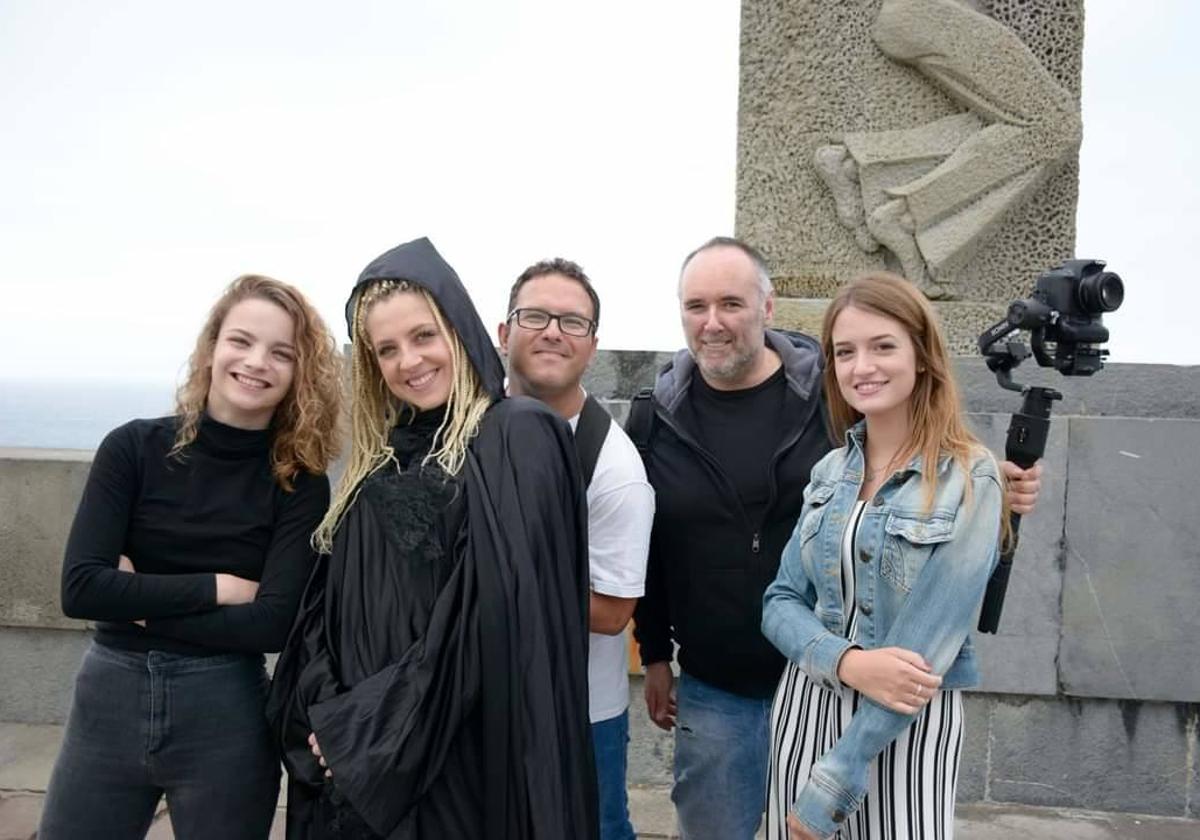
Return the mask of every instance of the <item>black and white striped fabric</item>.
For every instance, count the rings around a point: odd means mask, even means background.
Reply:
[[[836,840],[953,840],[955,793],[963,734],[963,702],[960,690],[938,691],[914,721],[870,766],[870,785],[861,807],[846,820]],[[809,678],[795,663],[788,662],[773,702],[766,835],[769,840],[787,840],[786,815],[807,780],[815,762],[834,745],[865,698],[849,687],[834,693]],[[859,502],[850,518],[842,546],[843,593],[848,606],[846,636],[855,639],[854,542],[864,503]]]

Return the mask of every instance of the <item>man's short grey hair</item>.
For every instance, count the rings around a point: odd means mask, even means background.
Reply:
[[[683,273],[692,259],[699,254],[710,249],[721,247],[729,247],[737,249],[750,259],[754,266],[763,301],[767,299],[773,291],[773,287],[764,255],[757,249],[742,240],[733,237],[717,236],[710,239],[689,253],[684,259],[680,269],[680,284],[679,291],[682,292],[681,282]]]

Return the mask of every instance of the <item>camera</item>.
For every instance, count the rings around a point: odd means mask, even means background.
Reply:
[[[1030,330],[1034,356],[1040,365],[1055,368],[1067,376],[1088,376],[1100,370],[1106,351],[1097,346],[1109,340],[1109,332],[1101,323],[1102,313],[1115,311],[1123,303],[1124,291],[1123,283],[1117,274],[1103,270],[1105,262],[1097,260],[1070,260],[1038,277],[1032,297],[1011,303],[1007,315],[1007,322],[1012,328]]]
[[[1012,380],[1012,370],[1031,355],[1029,349],[1020,339],[1003,340],[1018,330],[1029,330],[1033,356],[1042,367],[1053,367],[1066,376],[1089,376],[1100,370],[1108,351],[1101,346],[1110,337],[1101,315],[1116,310],[1124,300],[1124,287],[1119,275],[1104,270],[1103,260],[1069,260],[1039,276],[1031,297],[1010,303],[1005,319],[987,329],[979,338],[978,347],[1001,387],[1023,394],[1022,409],[1012,415],[1005,446],[1006,459],[1026,469],[1045,454],[1053,402],[1063,399],[1061,393],[1049,387],[1021,385]],[[1012,513],[1012,540],[1003,550],[987,587],[977,627],[981,632],[996,633],[1015,551],[1020,515]]]
[[[1019,329],[1029,331],[1033,354],[1040,366],[1055,368],[1067,376],[1089,376],[1100,370],[1108,351],[1099,346],[1109,339],[1109,333],[1102,323],[1102,313],[1114,311],[1123,303],[1124,287],[1118,274],[1104,270],[1105,262],[1100,260],[1069,260],[1038,277],[1032,296],[1011,303],[1005,319],[985,331],[979,338],[979,351],[986,357],[989,368],[999,376],[1001,385],[1012,390],[1022,390],[1006,376],[1018,363],[1030,355],[1022,342],[1008,342],[1007,346],[997,349],[996,344],[1007,335]]]

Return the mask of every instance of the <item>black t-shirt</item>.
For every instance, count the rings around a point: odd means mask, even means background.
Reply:
[[[97,450],[65,550],[62,592],[65,614],[98,622],[96,640],[110,646],[140,651],[155,650],[198,655],[232,652],[267,652],[282,649],[315,557],[308,541],[329,503],[329,485],[325,475],[298,474],[293,492],[285,492],[271,475],[270,432],[237,429],[203,417],[195,441],[184,450],[182,459],[169,455],[177,425],[174,417],[132,421],[112,431]],[[253,603],[217,607],[215,576],[220,571],[260,582]],[[131,559],[137,572],[131,574],[115,568],[122,553]],[[148,623],[145,628],[131,622],[141,619]]]
[[[716,460],[722,470],[731,481],[751,522],[756,524],[761,521],[769,501],[770,483],[768,472],[770,461],[780,444],[784,425],[781,418],[787,392],[783,366],[759,385],[746,389],[727,391],[712,389],[698,372],[691,380],[691,399],[684,404],[691,416],[686,419],[698,441]]]

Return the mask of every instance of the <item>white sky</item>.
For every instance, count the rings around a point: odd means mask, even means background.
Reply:
[[[535,0],[362,2],[89,2],[0,0],[0,379],[174,381],[211,300],[239,272],[262,272],[296,284],[313,298],[341,337],[341,303],[361,267],[388,246],[428,234],[464,278],[489,326],[502,317],[508,285],[521,268],[542,256],[564,255],[581,262],[597,283],[604,305],[601,347],[671,349],[682,344],[673,292],[679,259],[707,236],[732,232],[734,217],[739,4],[736,0],[576,3]],[[1077,253],[1106,259],[1127,281],[1127,303],[1111,317],[1113,361],[1200,363],[1200,342],[1192,340],[1200,299],[1185,246],[1200,232],[1197,159],[1200,12],[1184,0],[1149,0],[1136,6],[1119,0],[1088,0],[1083,92],[1084,137]]]

